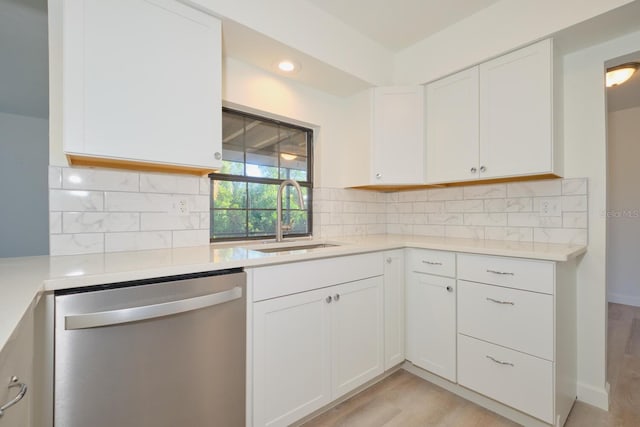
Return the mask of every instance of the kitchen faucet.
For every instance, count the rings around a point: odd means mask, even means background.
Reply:
[[[276,242],[283,242],[283,230],[289,231],[293,227],[289,224],[285,226],[282,223],[282,204],[283,190],[287,185],[291,185],[295,187],[297,191],[299,199],[300,208],[304,210],[304,204],[301,187],[296,180],[286,179],[280,184],[277,195],[277,211],[276,234]]]

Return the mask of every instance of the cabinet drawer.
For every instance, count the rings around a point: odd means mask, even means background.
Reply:
[[[370,253],[368,254],[356,255],[284,264],[257,268],[253,270],[253,302],[330,286],[334,285],[382,275],[384,266],[383,265],[382,253]]]
[[[459,384],[549,423],[553,423],[553,366],[551,362],[459,334],[458,339],[458,380]]]
[[[410,249],[408,255],[407,266],[409,271],[431,274],[450,277],[455,277],[455,253],[451,252],[427,250],[423,249]]]
[[[495,286],[469,282],[460,280],[458,284],[458,331],[464,334],[530,354],[553,361],[553,297],[549,295]]]
[[[555,267],[553,262],[529,260],[479,255],[458,254],[458,279],[479,282],[544,293],[553,294]]]

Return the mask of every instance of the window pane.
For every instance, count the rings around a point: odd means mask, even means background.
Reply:
[[[226,176],[224,180],[216,179],[216,173],[212,174],[211,225],[211,239],[252,238],[271,237],[275,234],[278,181],[292,179],[305,183],[311,182],[310,162],[312,131],[275,121],[237,112],[224,108],[222,116],[223,160],[220,175]],[[303,187],[304,206],[299,206],[298,196],[294,187],[286,186],[283,193],[283,223],[292,225],[293,229],[285,234],[309,234],[311,231],[308,224],[311,212],[309,188]],[[238,176],[231,181],[227,180],[231,176]]]
[[[248,184],[249,202],[249,208],[254,209],[276,209],[277,199],[276,200],[277,195],[278,185],[268,184],[250,183]]]
[[[243,209],[247,207],[247,183],[241,182],[214,180],[212,182],[212,208],[230,208]]]
[[[275,149],[280,139],[280,126],[276,124],[267,122],[259,122],[254,126],[246,130],[247,176],[273,178],[278,179],[278,156]]]
[[[309,233],[308,224],[308,211],[292,211],[290,214],[291,219],[290,222],[293,227],[289,234],[305,234]]]
[[[211,236],[214,238],[222,238],[243,237],[247,235],[246,210],[237,210],[217,209],[212,211],[211,220]]]
[[[275,210],[250,210],[249,215],[248,228],[250,237],[274,235],[275,231],[276,217],[277,215]]]

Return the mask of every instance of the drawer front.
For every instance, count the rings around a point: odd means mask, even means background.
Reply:
[[[479,282],[544,293],[553,294],[554,286],[555,264],[551,262],[479,255],[458,254],[458,279]]]
[[[384,266],[382,252],[339,257],[262,267],[253,269],[253,302],[297,293],[339,284],[382,275]]]
[[[551,362],[458,334],[458,380],[459,384],[551,424],[553,423],[553,366]]]
[[[458,280],[458,332],[549,360],[553,362],[553,296],[549,295]]]
[[[455,261],[455,253],[451,252],[427,250],[425,249],[410,249],[407,260],[407,267],[409,271],[431,274],[449,277],[455,277],[456,264]]]

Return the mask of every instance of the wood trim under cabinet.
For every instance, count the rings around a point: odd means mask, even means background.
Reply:
[[[376,191],[383,192],[390,192],[407,191],[423,189],[428,189],[452,187],[489,184],[515,182],[554,179],[562,178],[561,176],[549,173],[547,174],[530,175],[524,176],[510,177],[468,181],[455,182],[449,183],[430,184],[392,185],[370,185],[347,187],[351,189]]]
[[[199,176],[205,176],[215,171],[214,169],[166,164],[153,163],[149,163],[137,161],[108,158],[100,158],[96,157],[67,154],[69,165],[74,166],[89,166],[122,169],[146,172],[157,172],[170,173],[189,174]]]

